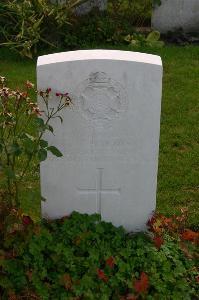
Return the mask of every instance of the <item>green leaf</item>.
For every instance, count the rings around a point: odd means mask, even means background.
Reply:
[[[124,37],[124,41],[129,42],[130,43],[132,39],[132,37],[129,33],[128,35]]]
[[[48,142],[42,139],[41,139],[39,143],[40,143],[41,148],[46,148],[48,146]]]
[[[51,146],[47,148],[48,150],[49,151],[54,155],[58,157],[64,156],[63,155],[55,146]]]
[[[63,118],[60,116],[56,116],[60,119],[61,123],[63,123]]]
[[[139,40],[132,39],[131,42],[131,44],[129,45],[134,46],[138,46],[139,44]]]
[[[15,173],[12,169],[11,167],[6,167],[4,170],[5,175],[10,179],[15,179]]]
[[[42,150],[41,148],[38,152],[38,157],[40,161],[42,161],[46,160],[47,156],[47,151],[46,150],[42,148]]]
[[[160,38],[160,32],[158,31],[153,31],[149,33],[146,39],[146,41],[153,42],[158,41]]]
[[[36,199],[40,199],[40,193],[39,191],[34,189],[34,188],[27,187],[25,191],[24,192],[23,196],[25,200],[30,201],[35,201]]]
[[[54,131],[52,126],[51,125],[47,125],[46,128],[48,130],[53,133]]]
[[[8,152],[9,154],[13,154],[17,156],[19,156],[22,152],[20,147],[18,143],[14,143],[8,147]]]
[[[25,138],[23,141],[23,145],[25,153],[29,155],[30,154],[32,154],[35,150],[35,143],[28,137],[29,138]]]
[[[36,140],[35,139],[35,137],[30,135],[31,134],[25,133],[24,136],[32,141]]]
[[[36,30],[38,29],[44,17],[44,15],[42,15],[42,16],[38,21],[33,24],[33,29]]]
[[[160,6],[161,4],[161,0],[153,0],[153,3],[152,3],[155,8],[156,5]]]
[[[31,51],[28,49],[24,49],[18,53],[22,54],[20,55],[27,57],[31,59],[33,58]]]
[[[37,127],[38,125],[38,130],[42,132],[44,132],[46,128],[46,126],[43,119],[41,118],[36,118],[35,120]]]
[[[45,124],[44,125],[44,120],[43,119],[38,117],[38,118],[35,119],[35,122],[40,126],[44,126]]]
[[[147,46],[152,47],[161,48],[165,46],[163,45],[165,45],[163,41],[154,41],[152,42],[147,42]]]
[[[8,290],[12,288],[13,286],[12,282],[9,278],[7,275],[7,277],[5,276],[1,276],[0,279],[0,284],[1,288],[6,289],[4,290]]]
[[[48,200],[42,196],[41,197],[41,201],[46,202]]]

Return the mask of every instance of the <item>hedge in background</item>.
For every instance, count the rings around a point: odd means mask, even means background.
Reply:
[[[46,51],[55,51],[56,48],[71,49],[77,49],[93,43],[112,43],[112,44],[124,42],[123,37],[134,32],[134,27],[146,26],[150,26],[151,10],[151,0],[138,0],[134,1],[128,0],[109,0],[107,11],[101,12],[95,9],[88,15],[84,16],[76,16],[73,9],[86,0],[69,0],[66,5],[54,5],[47,0],[35,0],[31,1],[27,0],[11,1],[3,0],[0,4],[0,46],[6,46],[19,52],[22,56],[26,56],[31,58],[43,49]]]

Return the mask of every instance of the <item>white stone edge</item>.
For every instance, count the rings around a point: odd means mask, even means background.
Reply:
[[[90,60],[107,60],[126,61],[151,64],[162,66],[162,61],[160,56],[149,54],[144,53],[127,51],[117,50],[104,50],[100,49],[98,50],[94,49],[96,50],[80,50],[64,52],[52,54],[47,55],[39,56],[37,62],[37,67],[41,66],[46,65],[64,62],[82,61],[85,60],[85,61]]]

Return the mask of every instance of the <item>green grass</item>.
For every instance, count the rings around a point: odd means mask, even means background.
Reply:
[[[157,203],[157,210],[169,216],[170,214],[177,213],[181,207],[188,207],[189,211],[189,225],[195,229],[199,227],[198,203],[199,197],[199,87],[198,83],[199,65],[199,46],[193,46],[181,47],[167,46],[161,49],[138,49],[139,51],[157,54],[162,57],[164,67],[163,90],[161,126],[160,148],[158,182]],[[11,85],[21,87],[27,78],[35,83],[36,73],[36,62],[21,58],[5,49],[0,49],[0,74],[7,77]],[[124,50],[129,50],[126,46],[118,47],[111,47]],[[37,202],[34,210],[38,213],[39,207]],[[34,209],[34,203],[30,205]],[[102,45],[97,48],[104,48]]]

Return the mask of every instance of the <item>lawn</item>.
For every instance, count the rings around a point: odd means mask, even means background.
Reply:
[[[137,49],[140,51],[156,54],[162,57],[164,68],[163,91],[161,125],[160,149],[157,198],[157,210],[168,216],[176,212],[182,207],[187,207],[189,210],[189,226],[195,229],[199,228],[198,204],[199,192],[199,100],[199,87],[198,83],[199,65],[199,46],[176,47],[172,46],[167,46],[160,49]],[[12,87],[22,87],[24,81],[29,80],[35,82],[36,78],[36,60],[23,59],[5,49],[0,49],[0,75],[7,77]],[[39,201],[23,204],[26,210],[33,211],[39,216]],[[127,47],[121,46],[116,49],[129,50]],[[37,187],[40,185],[37,180]],[[100,48],[103,48],[101,44]]]

